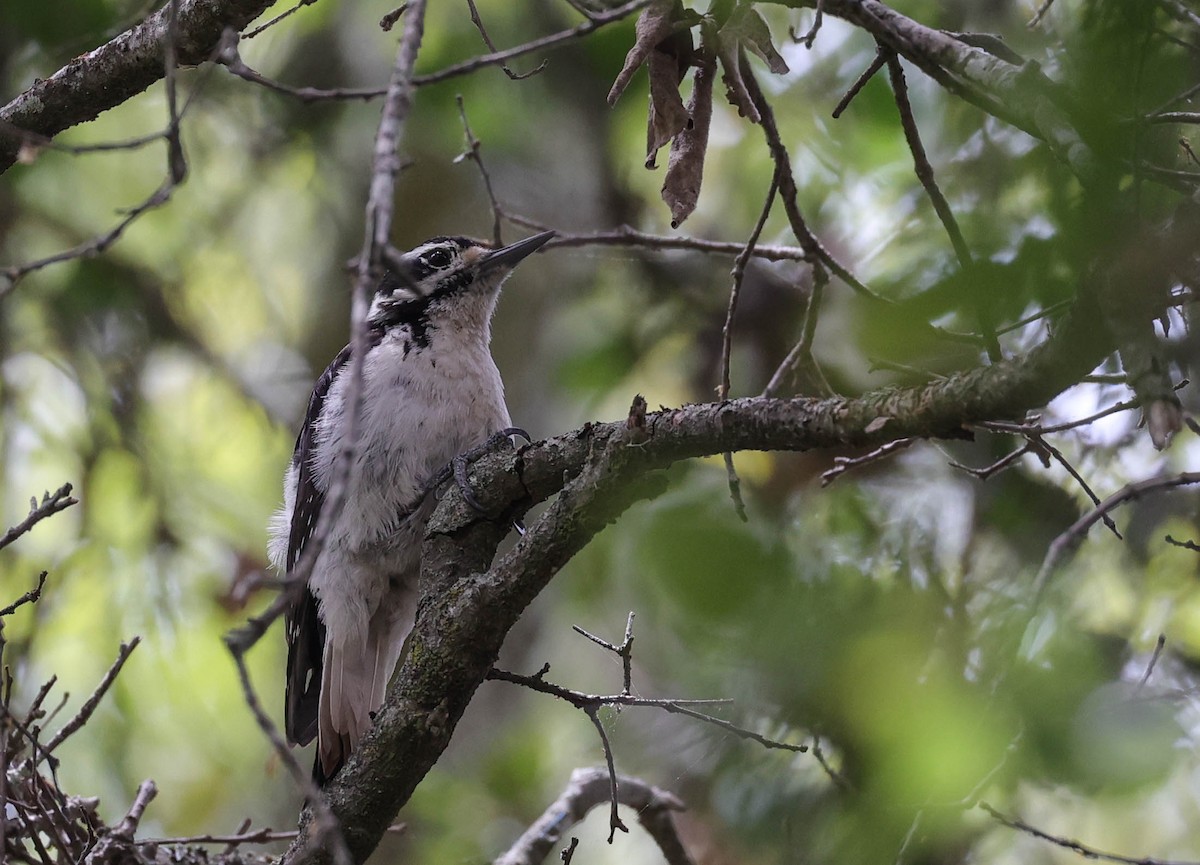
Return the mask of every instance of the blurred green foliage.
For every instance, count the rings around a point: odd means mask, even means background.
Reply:
[[[1162,544],[1162,535],[1195,536],[1195,496],[1151,499],[1121,514],[1125,543],[1097,528],[1035,612],[1031,582],[1049,542],[1090,503],[1063,468],[1028,457],[986,483],[948,465],[988,466],[1020,443],[982,432],[974,442],[924,443],[821,489],[818,479],[838,454],[738,455],[752,519],[736,520],[719,460],[675,467],[669,494],[635,508],[572,561],[512,635],[501,666],[528,672],[550,660],[552,681],[595,692],[620,690],[620,664],[569,631],[572,623],[613,639],[636,610],[635,689],[644,696],[733,697],[719,715],[781,740],[822,743],[837,779],[808,755],[770,751],[692,721],[638,709],[604,714],[619,768],[681,793],[690,806],[683,835],[710,862],[1059,861],[1059,853],[962,805],[979,796],[1046,829],[1135,856],[1198,857],[1194,682],[1200,654],[1200,605],[1195,552]],[[232,831],[243,819],[288,828],[300,802],[246,708],[220,636],[268,602],[266,591],[238,592],[265,568],[265,529],[313,377],[347,339],[347,259],[358,249],[377,103],[303,104],[206,67],[181,73],[190,177],[165,207],[142,216],[106,254],[33,273],[0,303],[0,526],[22,519],[29,496],[71,481],[81,502],[0,554],[0,605],[51,572],[43,600],[4,622],[18,704],[54,673],[70,716],[132,634],[144,640],[93,721],[61,750],[60,783],[116,818],[146,776],[161,789],[143,827],[149,836]],[[929,326],[976,332],[981,301],[1001,325],[1069,299],[1114,235],[1162,215],[1174,199],[1151,184],[1114,174],[1106,197],[1087,192],[1032,139],[951,96],[909,68],[911,95],[928,154],[978,264],[964,274],[914,175],[887,80],[877,75],[836,122],[828,114],[876,52],[866,35],[828,17],[810,52],[785,37],[811,25],[811,13],[761,6],[793,72],[765,81],[796,169],[801,208],[831,251],[896,306],[875,306],[832,283],[816,335],[815,355],[834,388],[851,393],[977,364],[978,346],[940,338]],[[420,89],[404,145],[394,236],[401,247],[438,233],[488,234],[492,218],[479,174],[463,152],[458,93],[505,208],[566,231],[670,230],[657,173],[643,169],[644,74],[612,110],[603,100],[633,38],[632,19],[548,54],[545,72],[515,83],[494,67]],[[539,256],[514,277],[499,308],[494,346],[516,421],[538,437],[624,414],[635,391],[654,407],[712,398],[729,286],[728,258],[586,245]],[[453,746],[405,811],[406,837],[386,843],[377,861],[478,862],[498,853],[556,796],[573,768],[603,759],[591,724],[561,703],[489,682],[468,712]],[[1157,107],[1196,79],[1193,49],[1157,37],[1164,15],[1154,2],[1058,2],[1039,29],[1026,29],[1030,3],[898,2],[896,8],[933,27],[994,32],[1073,89],[1106,149],[1123,154],[1131,141],[1105,119]],[[10,264],[50,254],[103,232],[162,180],[163,147],[77,156],[49,149],[0,179],[0,260]],[[376,86],[387,78],[396,37],[375,27],[392,3],[321,0],[240,47],[250,66],[288,83],[326,87]],[[8,3],[0,13],[0,80],[10,96],[144,14],[139,3],[76,0],[66,15],[43,3]],[[724,104],[717,106],[702,195],[688,234],[741,242],[758,215],[774,169],[759,132]],[[799,333],[809,274],[793,264],[751,265],[734,334],[733,395],[757,394]],[[1157,455],[1126,412],[1053,441],[1097,491],[1196,463],[1194,440]],[[419,68],[431,72],[484,50],[463,5],[432,3]],[[482,3],[481,12],[502,47],[578,23],[567,3]],[[167,111],[159,86],[60,138],[74,144],[130,138],[162,127]],[[607,848],[600,813],[581,828],[587,862],[657,862],[658,854],[638,831]],[[251,669],[270,713],[280,716],[284,641],[273,634],[252,652]],[[1078,418],[1129,396],[1125,388],[1087,384],[1054,401],[1047,419]],[[1043,321],[1004,334],[1004,349],[1019,353],[1045,335]],[[1175,156],[1166,125],[1140,138],[1142,151]],[[777,206],[760,242],[794,243]],[[1172,357],[1186,370],[1196,342],[1176,326]],[[1160,632],[1169,646],[1148,683],[1139,682]]]

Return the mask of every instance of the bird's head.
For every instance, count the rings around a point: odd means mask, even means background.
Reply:
[[[490,317],[501,285],[519,262],[545,244],[556,233],[547,231],[500,248],[494,248],[467,237],[439,237],[431,239],[403,254],[381,281],[372,300],[368,318],[373,325],[383,327],[421,322],[427,324],[444,319],[470,325],[472,319],[482,317],[484,324]]]

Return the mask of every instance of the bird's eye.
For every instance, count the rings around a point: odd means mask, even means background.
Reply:
[[[451,254],[446,249],[436,249],[428,253],[425,259],[426,263],[432,267],[439,269],[444,268],[450,265],[452,260]]]

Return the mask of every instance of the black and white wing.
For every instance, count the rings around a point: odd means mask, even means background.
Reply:
[[[285,729],[289,741],[302,745],[308,744],[317,734],[325,628],[318,614],[318,601],[307,584],[302,594],[285,615],[285,631],[288,648],[287,673],[285,696]],[[352,349],[348,346],[337,355],[318,380],[310,397],[305,419],[297,440],[292,460],[296,478],[296,486],[286,556],[286,569],[289,576],[312,536],[324,505],[325,493],[316,486],[313,469],[316,426],[332,383],[350,359]]]

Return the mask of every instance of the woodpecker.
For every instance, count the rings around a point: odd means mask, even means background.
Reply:
[[[511,426],[501,378],[490,352],[490,324],[502,284],[515,266],[554,236],[548,231],[496,250],[464,237],[436,237],[405,253],[379,283],[368,311],[366,351],[362,367],[359,436],[346,499],[341,511],[324,517],[333,522],[302,594],[285,616],[288,656],[285,698],[285,730],[290,742],[301,746],[318,739],[313,778],[322,784],[335,774],[369,727],[414,620],[422,538],[435,503],[427,486],[455,457]],[[353,346],[347,346],[336,356],[315,384],[284,481],[284,504],[271,520],[269,552],[274,567],[285,576],[295,567],[315,529],[344,445]]]

